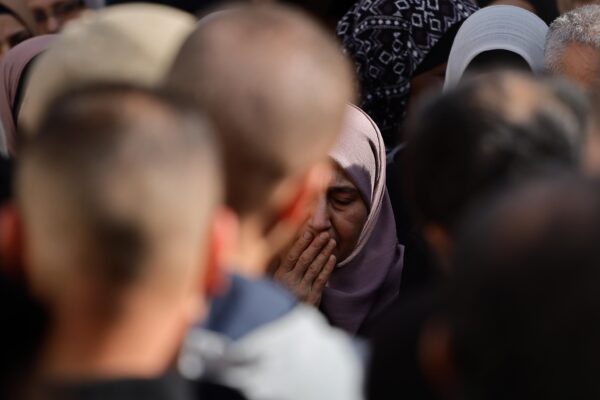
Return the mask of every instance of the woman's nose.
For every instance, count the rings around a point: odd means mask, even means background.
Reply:
[[[322,198],[318,202],[316,207],[313,213],[309,219],[308,224],[309,228],[317,232],[322,231],[328,230],[331,226],[330,216],[328,211],[326,199]]]

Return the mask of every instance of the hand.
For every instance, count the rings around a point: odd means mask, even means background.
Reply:
[[[332,254],[336,246],[336,242],[332,239],[328,233],[322,233],[315,237],[312,233],[307,231],[302,235],[282,257],[279,266],[274,269],[273,279],[284,285],[294,293],[299,300],[317,306],[320,302],[323,290],[336,264],[336,257]]]

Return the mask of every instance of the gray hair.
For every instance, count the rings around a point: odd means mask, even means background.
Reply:
[[[572,43],[577,43],[590,46],[598,50],[600,55],[600,5],[589,5],[583,7],[577,8],[563,15],[557,19],[551,24],[546,38],[545,59],[545,67],[548,71],[555,72],[559,70],[561,56],[567,46]]]

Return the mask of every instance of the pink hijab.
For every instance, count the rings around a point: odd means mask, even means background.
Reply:
[[[16,117],[14,108],[18,90],[20,85],[23,73],[28,64],[38,55],[48,48],[55,35],[44,35],[29,39],[21,43],[9,51],[0,62],[0,151],[7,152],[10,156],[15,156],[16,126]]]
[[[340,165],[359,190],[369,210],[368,217],[355,248],[350,256],[337,265],[323,294],[321,307],[334,325],[342,328],[351,333],[357,333],[364,324],[377,315],[398,296],[403,263],[404,249],[397,240],[394,216],[386,186],[386,159],[385,146],[379,129],[369,116],[356,106],[348,106],[344,130],[336,146],[330,153],[330,157]]]

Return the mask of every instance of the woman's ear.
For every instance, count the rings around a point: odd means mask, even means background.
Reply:
[[[226,207],[222,207],[215,212],[209,233],[208,242],[208,254],[204,277],[202,290],[202,294],[206,297],[212,297],[220,293],[224,290],[226,285],[225,268],[227,264],[232,257],[237,245],[239,230],[239,220],[235,213]]]
[[[0,207],[0,272],[23,283],[26,279],[26,273],[23,261],[24,241],[22,221],[17,211],[16,207],[10,204],[5,204]]]

